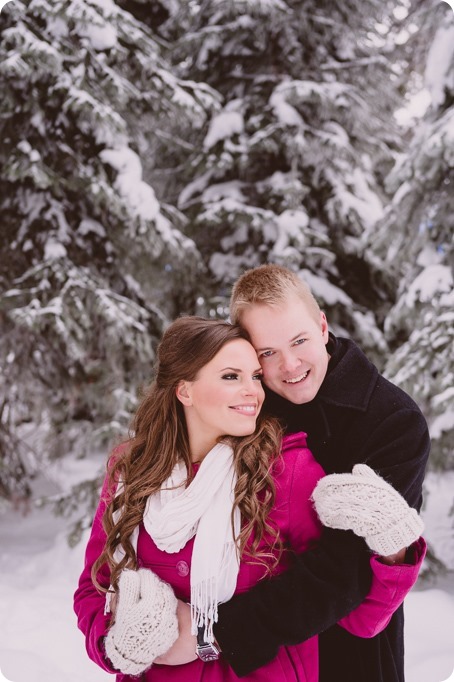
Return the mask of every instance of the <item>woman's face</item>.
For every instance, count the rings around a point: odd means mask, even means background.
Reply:
[[[190,444],[191,454],[193,461],[198,461],[204,457],[220,437],[225,435],[245,436],[253,433],[256,427],[256,421],[264,399],[264,392],[261,382],[262,373],[255,350],[250,343],[243,339],[236,339],[227,343],[199,372],[195,381],[181,381],[177,390],[177,396],[184,406]]]

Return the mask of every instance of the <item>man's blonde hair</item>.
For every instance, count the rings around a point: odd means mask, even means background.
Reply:
[[[266,264],[247,271],[240,276],[233,287],[230,302],[230,318],[234,324],[240,324],[243,312],[248,308],[254,305],[276,306],[284,303],[291,297],[296,296],[306,305],[309,312],[318,321],[320,314],[320,308],[307,283],[302,280],[292,271],[285,267],[274,264]]]

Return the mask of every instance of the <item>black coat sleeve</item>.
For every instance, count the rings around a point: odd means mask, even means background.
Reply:
[[[362,539],[358,538],[350,531],[324,529],[317,546],[296,557],[294,564],[284,573],[269,580],[261,581],[248,592],[234,596],[229,602],[219,605],[219,619],[214,628],[215,636],[220,645],[225,658],[239,677],[245,676],[273,659],[277,654],[279,646],[299,643],[323,631],[358,606],[368,593],[371,583],[370,552]]]
[[[360,604],[367,594],[371,585],[370,552],[364,542],[349,531],[325,529],[316,547],[297,557],[293,566],[285,573],[258,584],[247,593],[236,595],[227,603],[219,605],[219,619],[213,630],[226,659],[238,676],[242,677],[272,660],[276,656],[279,646],[299,643],[328,629]],[[422,502],[422,485],[430,446],[427,425],[423,416],[415,406],[390,405],[382,401],[381,408],[376,407],[374,425],[364,415],[355,430],[355,443],[348,443],[352,456],[348,466],[365,461],[398,490],[410,504],[419,510]]]
[[[400,409],[392,413],[381,422],[380,426],[371,432],[364,445],[364,461],[391,484],[405,498],[409,505],[415,508],[419,511],[422,504],[422,488],[430,447],[430,439],[426,420],[418,409]]]

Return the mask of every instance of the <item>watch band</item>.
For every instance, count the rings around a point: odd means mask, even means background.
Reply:
[[[208,662],[218,660],[220,655],[220,650],[215,642],[210,642],[212,643],[206,641],[204,635],[205,628],[202,626],[198,627],[197,638],[196,653],[199,658],[204,662]]]

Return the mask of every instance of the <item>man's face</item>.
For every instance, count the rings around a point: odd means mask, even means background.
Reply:
[[[326,375],[329,358],[326,347],[328,339],[328,325],[324,313],[320,313],[318,319],[309,310],[303,301],[296,296],[287,298],[286,303],[271,307],[266,305],[253,305],[242,314],[241,324],[249,333],[263,371],[263,378],[266,385],[276,393],[294,404],[304,404],[314,399]]]

